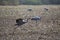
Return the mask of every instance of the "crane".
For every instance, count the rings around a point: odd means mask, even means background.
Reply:
[[[35,16],[31,18],[31,20],[36,21],[36,25],[37,25],[37,21],[41,20],[41,17],[39,16]]]

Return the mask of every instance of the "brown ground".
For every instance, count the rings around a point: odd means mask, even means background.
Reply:
[[[20,6],[0,6],[0,40],[60,40],[60,6],[58,5],[45,5],[37,6],[33,6],[29,5],[31,6],[22,5]],[[29,18],[35,16],[37,16],[35,15],[41,16],[41,20],[39,22],[38,20],[37,27],[35,21],[33,21],[29,20],[29,22],[23,25],[18,27],[19,26],[15,26],[16,22],[14,21],[18,18]],[[26,10],[29,8],[32,8],[32,11],[31,12]],[[31,15],[28,17],[24,17],[24,15]],[[43,8],[48,8],[48,11],[47,11]],[[16,29],[16,27],[17,27],[17,28]]]

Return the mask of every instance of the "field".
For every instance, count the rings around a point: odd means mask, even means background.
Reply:
[[[21,5],[19,6],[0,6],[0,40],[60,40],[60,5]],[[34,17],[32,16],[40,16],[41,18],[41,20],[37,22],[37,24],[36,26],[36,22],[31,20],[30,20],[25,24],[21,26],[17,27],[19,26],[15,26],[16,22],[16,19],[20,18],[24,18],[23,19]],[[33,11],[28,11],[29,8],[33,9],[31,10]],[[43,8],[45,8],[49,9],[47,10]],[[28,16],[25,15],[30,15]]]

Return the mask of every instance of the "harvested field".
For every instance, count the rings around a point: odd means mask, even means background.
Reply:
[[[38,5],[36,6],[32,5],[34,6],[30,5],[28,6],[26,5],[23,5],[19,6],[0,6],[0,40],[60,40],[60,5]],[[27,21],[29,22],[23,25],[18,27],[19,26],[15,26],[16,22],[15,22],[17,18],[25,18],[23,19],[28,18],[30,18],[34,16],[41,16],[41,20],[39,21],[38,22],[36,27],[36,22],[31,20]],[[33,11],[28,11],[29,8],[33,9],[31,10]],[[44,9],[45,8],[49,9],[48,10],[48,11]],[[28,17],[24,15],[29,15],[29,17]]]

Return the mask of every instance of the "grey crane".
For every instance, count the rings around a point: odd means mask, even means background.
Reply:
[[[44,10],[48,11],[48,8],[44,8]]]
[[[32,11],[32,8],[29,8],[28,11]]]
[[[41,18],[40,16],[34,16],[36,17],[32,17],[31,20],[36,21],[36,25],[37,23],[37,21],[42,19]]]
[[[32,17],[31,20],[36,20],[34,21],[39,20],[42,18],[39,16],[34,16],[36,17]]]

